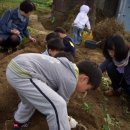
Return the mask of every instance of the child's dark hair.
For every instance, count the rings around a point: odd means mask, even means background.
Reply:
[[[66,32],[64,28],[60,27],[56,27],[54,31],[54,32],[66,34]]]
[[[24,0],[20,5],[20,10],[24,12],[25,13],[31,12],[37,9],[36,8],[36,7],[34,3],[32,2],[30,1],[32,0]]]
[[[114,36],[110,36],[105,42],[103,50],[103,54],[107,59],[111,59],[111,55],[110,57],[108,50],[113,50],[114,52],[114,56],[115,60],[120,61],[121,61],[127,57],[129,49],[128,44],[127,46],[123,38],[124,37],[122,37],[119,35],[112,35]]]
[[[74,59],[71,53],[65,52],[61,52],[57,53],[54,57],[56,58],[59,57],[66,57],[69,61],[74,62]]]
[[[47,42],[52,39],[59,38],[59,37],[58,33],[54,32],[50,32],[52,33],[47,34],[46,39],[45,38],[46,42]]]
[[[84,60],[86,61],[82,61],[77,64],[77,66],[79,70],[79,74],[84,74],[89,77],[89,82],[93,87],[93,89],[97,89],[95,88],[99,87],[100,83],[101,83],[102,73],[100,69],[97,64],[88,60]]]
[[[64,50],[64,45],[61,39],[57,38],[53,39],[52,39],[48,41],[47,45],[47,49],[55,50],[62,51]]]

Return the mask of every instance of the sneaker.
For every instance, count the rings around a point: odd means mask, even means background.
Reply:
[[[120,96],[121,94],[121,92],[112,90],[108,90],[104,92],[104,95],[109,97],[114,96]]]
[[[26,128],[30,125],[29,124],[28,122],[24,123],[19,123],[15,121],[14,121],[13,125],[13,129],[11,130],[22,130],[22,128]]]

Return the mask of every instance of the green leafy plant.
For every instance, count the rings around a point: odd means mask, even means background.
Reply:
[[[91,111],[92,109],[92,105],[85,102],[82,107],[82,109],[86,111],[87,112]]]
[[[102,130],[111,130],[110,126],[113,126],[114,128],[118,128],[118,130],[120,129],[120,122],[114,118],[111,117],[108,112],[106,108],[106,104],[105,99],[104,97],[104,101],[102,105],[104,105],[102,107],[103,111],[104,125],[103,123]]]
[[[111,130],[109,125],[112,125],[112,121],[110,116],[107,112],[107,108],[106,110],[105,106],[103,106],[103,111],[104,123],[102,127],[102,130]]]
[[[111,84],[111,79],[110,81],[109,77],[107,77],[103,76],[102,79],[102,86],[103,90],[105,90],[109,89]]]
[[[106,124],[105,124],[102,126],[102,130],[110,130],[109,126]]]
[[[123,106],[123,113],[125,117],[125,118],[130,119],[130,111],[129,111],[127,106],[125,106],[127,105]]]
[[[51,23],[54,23],[55,21],[55,17],[53,15],[51,18]]]

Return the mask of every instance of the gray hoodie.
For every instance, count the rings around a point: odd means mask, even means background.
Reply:
[[[75,64],[74,64],[67,59],[62,57],[60,58],[55,58],[45,55],[33,53],[28,53],[26,54],[21,54],[16,57],[13,59],[11,61],[8,66],[9,69],[22,78],[36,78],[46,83],[46,84],[60,95],[68,102],[69,98],[75,90],[77,82],[76,73],[77,67],[75,70]]]

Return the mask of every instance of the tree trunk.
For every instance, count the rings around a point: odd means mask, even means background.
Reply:
[[[53,0],[52,13],[52,15],[55,19],[55,23],[60,26],[61,24],[62,26],[63,22],[65,22],[69,14],[70,10],[72,10],[76,5],[77,7],[78,5],[79,9],[82,4],[87,4],[91,9],[89,14],[91,26],[93,27],[95,25],[96,15],[96,7],[95,0],[79,0],[81,1],[77,0]]]

